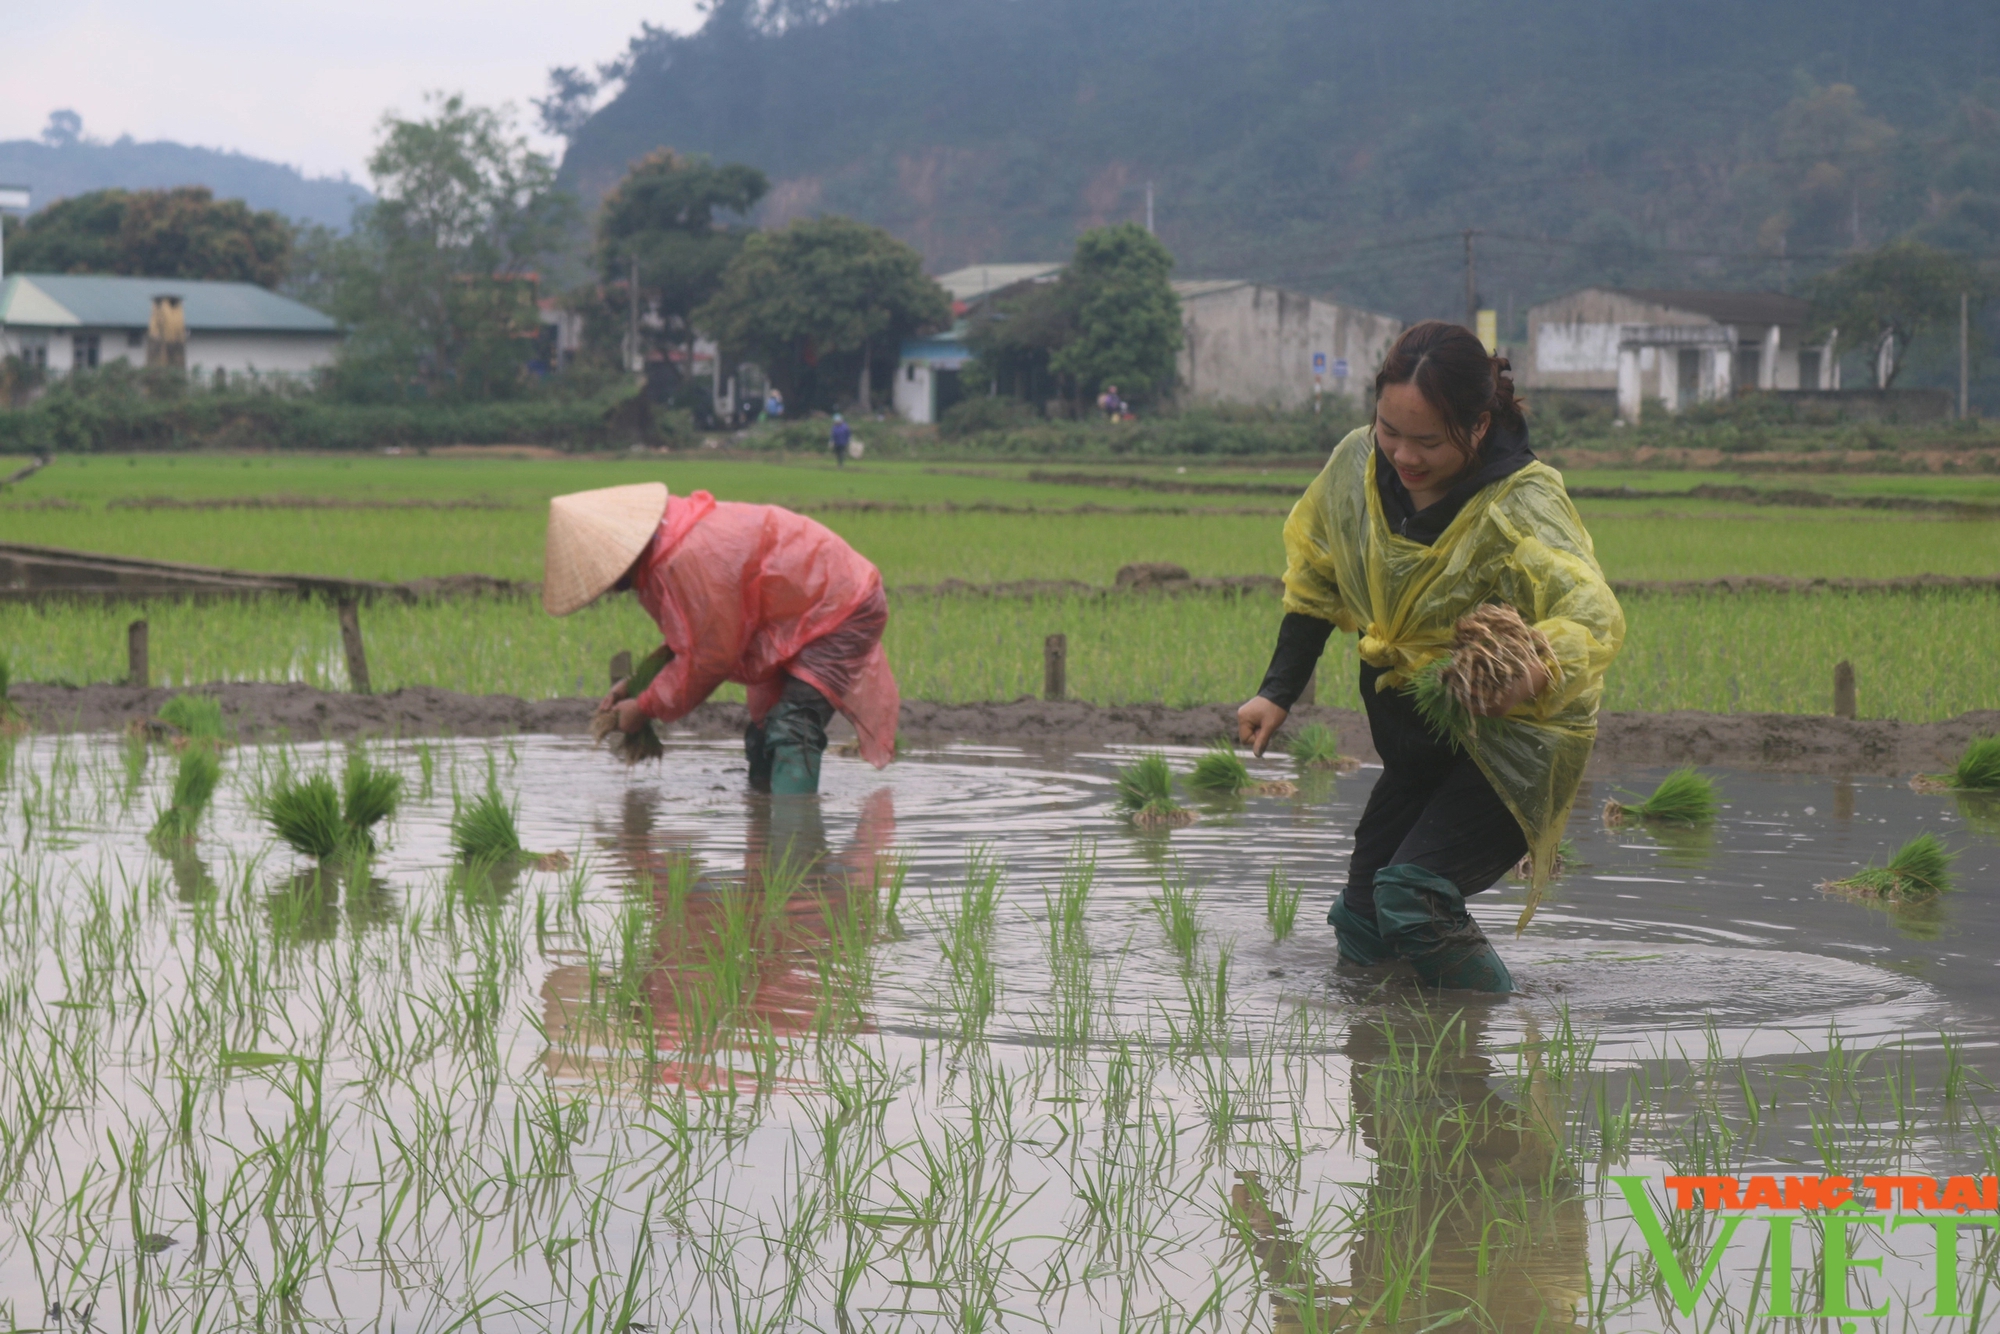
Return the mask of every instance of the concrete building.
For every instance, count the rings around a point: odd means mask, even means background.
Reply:
[[[1382,360],[1405,326],[1395,318],[1247,281],[1197,280],[1173,283],[1181,302],[1184,334],[1178,369],[1180,401],[1184,404],[1235,404],[1294,410],[1310,405],[1317,393],[1360,399],[1365,395]]]
[[[50,275],[27,273],[8,276],[0,286],[0,355],[13,355],[57,375],[122,361],[138,367],[148,364],[148,330],[159,341],[156,311],[178,311],[174,334],[184,336],[184,363],[178,351],[168,364],[183,364],[189,372],[301,376],[331,364],[343,334],[335,320],[314,309],[249,283],[96,275]]]
[[[1649,401],[1672,413],[1745,390],[1832,390],[1840,388],[1834,335],[1810,346],[1803,341],[1810,308],[1805,300],[1780,294],[1586,288],[1529,309],[1527,365],[1518,368],[1524,389],[1615,390],[1621,419],[1635,422]]]
[[[1239,279],[1173,282],[1181,307],[1184,337],[1177,368],[1179,399],[1184,404],[1238,404],[1290,410],[1310,405],[1316,393],[1362,397],[1382,358],[1404,326],[1397,319]],[[937,278],[951,296],[958,321],[950,331],[904,343],[895,383],[895,409],[910,422],[931,422],[969,390],[958,381],[960,371],[971,355],[964,342],[964,315],[975,305],[1022,285],[1056,281],[1065,266],[1055,262],[973,265]]]

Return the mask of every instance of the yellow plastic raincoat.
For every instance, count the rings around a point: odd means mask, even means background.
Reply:
[[[1482,603],[1508,603],[1550,640],[1559,670],[1540,696],[1511,711],[1504,727],[1477,726],[1467,744],[1472,757],[1522,827],[1532,862],[1531,891],[1516,930],[1530,920],[1547,879],[1594,740],[1604,674],[1624,640],[1625,618],[1594,557],[1593,545],[1555,470],[1536,461],[1478,491],[1431,546],[1397,536],[1387,525],[1375,479],[1377,452],[1370,427],[1344,437],[1292,511],[1283,529],[1287,556],[1285,607],[1360,634],[1359,657],[1385,671],[1376,688],[1402,688],[1424,666],[1449,650],[1458,618]]]

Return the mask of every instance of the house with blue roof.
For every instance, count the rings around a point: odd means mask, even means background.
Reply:
[[[139,367],[147,364],[149,330],[158,338],[163,311],[176,312],[167,323],[178,338],[184,332],[184,363],[178,351],[174,360],[193,374],[254,374],[262,376],[305,376],[331,364],[344,334],[337,321],[317,310],[250,283],[101,275],[63,275],[20,273],[0,280],[0,355],[14,356],[57,375],[123,361]]]

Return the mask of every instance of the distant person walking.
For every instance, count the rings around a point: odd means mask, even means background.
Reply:
[[[774,386],[768,390],[764,405],[764,415],[765,419],[776,422],[781,422],[783,418],[785,409],[784,399],[780,390]]]
[[[848,459],[852,437],[851,430],[841,414],[836,413],[832,419],[831,436],[831,447],[838,467],[844,467]]]

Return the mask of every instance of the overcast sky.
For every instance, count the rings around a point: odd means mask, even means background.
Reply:
[[[476,4],[437,0],[202,0],[67,0],[59,4],[11,4],[4,26],[5,74],[0,77],[0,139],[36,138],[54,108],[71,108],[82,116],[86,136],[110,141],[122,134],[235,150],[301,167],[310,175],[348,174],[366,183],[365,161],[384,111],[417,112],[427,89],[463,91],[480,104],[514,103],[524,130],[533,127],[531,98],[544,92],[547,68],[561,64],[589,68],[622,52],[643,21],[681,32],[699,25],[694,0],[483,1]],[[535,135],[540,147],[560,147]]]

